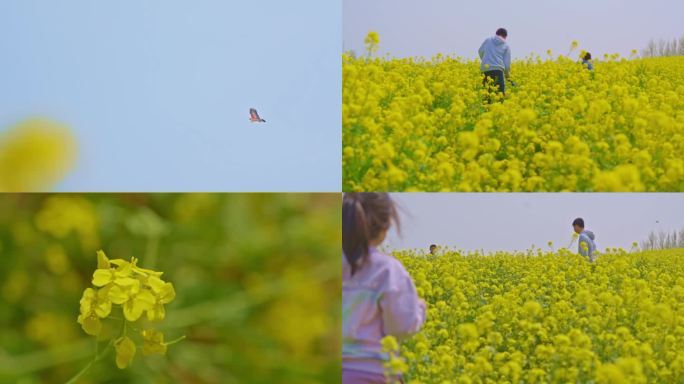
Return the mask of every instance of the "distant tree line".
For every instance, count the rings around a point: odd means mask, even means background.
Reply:
[[[675,38],[671,40],[661,39],[657,40],[651,39],[648,44],[646,48],[642,50],[642,57],[652,57],[675,56],[684,56],[684,36],[678,38],[680,39]]]
[[[646,240],[641,242],[641,248],[644,250],[654,250],[678,248],[684,248],[684,229],[678,231],[666,232],[662,231],[658,232],[652,231]]]

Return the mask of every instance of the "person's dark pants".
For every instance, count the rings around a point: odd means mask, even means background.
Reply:
[[[488,79],[492,79],[494,85],[498,86],[498,91],[505,95],[505,78],[503,70],[490,70],[490,71],[484,71],[483,85],[486,86],[488,81]]]

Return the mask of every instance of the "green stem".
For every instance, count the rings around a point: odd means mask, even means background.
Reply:
[[[159,241],[159,237],[153,236],[155,237],[148,237],[146,248],[145,257],[145,263],[147,268],[154,269],[156,265],[157,254]]]
[[[91,361],[85,366],[74,376],[68,381],[65,383],[68,384],[76,383],[76,381],[90,369],[93,364],[95,360],[94,360],[92,361]]]
[[[167,346],[175,344],[181,341],[187,337],[184,335],[180,337],[171,341],[165,343],[163,344]]]
[[[108,353],[112,346],[112,342],[111,339],[107,346],[100,355],[97,351],[99,345],[96,345],[96,352],[95,357],[69,380],[65,384],[71,384],[76,383],[76,381],[86,373],[87,373],[92,366],[97,362],[104,358]]]

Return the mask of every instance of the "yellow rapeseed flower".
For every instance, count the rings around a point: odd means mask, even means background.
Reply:
[[[91,288],[87,288],[83,293],[83,295],[80,301],[80,313],[77,320],[82,326],[83,330],[87,333],[91,335],[97,336],[101,329],[101,325],[100,318],[106,318],[111,312],[112,303],[104,290],[95,290]]]
[[[175,297],[175,291],[172,284],[161,279],[162,272],[142,268],[137,266],[138,260],[133,256],[129,262],[122,259],[109,259],[101,249],[97,254],[97,268],[93,274],[92,283],[95,288],[85,288],[80,304],[80,313],[77,320],[87,334],[100,337],[102,329],[102,320],[109,318],[114,306],[123,313],[123,332],[114,342],[117,366],[122,369],[130,365],[135,355],[136,347],[130,336],[139,331],[128,331],[127,323],[137,323],[143,314],[147,312],[147,321],[162,321],[166,315],[164,305],[170,303]],[[140,332],[143,340],[143,354],[165,354],[168,345],[177,342],[165,343],[163,334],[155,329],[146,328]]]
[[[147,330],[143,330],[142,335],[144,340],[143,349],[143,355],[159,354],[164,355],[167,350],[167,346],[164,342],[164,336],[161,332],[151,329]]]
[[[379,35],[378,33],[374,31],[370,31],[365,38],[364,43],[367,44],[379,44]]]
[[[63,125],[50,120],[39,118],[33,118],[21,122],[5,131],[0,133],[0,192],[27,192],[44,191],[48,189],[65,176],[68,171],[73,167],[76,157],[76,142],[69,129]]]

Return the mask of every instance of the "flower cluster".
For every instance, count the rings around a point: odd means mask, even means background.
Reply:
[[[684,57],[675,57],[626,60],[613,55],[595,64],[592,72],[575,60],[564,57],[542,59],[536,56],[513,62],[512,71],[516,86],[508,85],[504,102],[489,102],[499,97],[488,93],[482,84],[479,62],[438,55],[429,60],[416,58],[390,59],[355,58],[345,54],[343,58],[343,190],[349,191],[684,191],[684,96],[684,77],[678,75],[684,67]]]
[[[81,196],[69,195],[53,195],[46,198],[41,209],[37,213],[34,220],[36,228],[58,239],[62,239],[66,238],[73,233],[77,234],[83,249],[91,249],[96,248],[99,243],[98,229],[99,225],[97,210],[94,204]]]
[[[172,284],[161,279],[162,272],[137,267],[137,258],[132,257],[130,262],[120,259],[109,260],[103,251],[97,251],[97,268],[93,274],[92,283],[95,288],[86,288],[80,301],[80,313],[77,320],[87,334],[100,337],[103,330],[103,321],[109,318],[117,320],[112,314],[113,307],[120,308],[123,318],[117,318],[122,324],[122,334],[113,341],[116,352],[116,363],[119,368],[125,368],[131,364],[137,348],[127,331],[128,323],[137,323],[146,320],[142,325],[146,327],[140,333],[144,342],[142,350],[144,355],[155,354],[165,354],[168,343],[164,343],[164,336],[161,332],[149,327],[149,322],[158,322],[165,318],[165,306],[175,298],[175,291]],[[130,327],[134,332],[136,327]]]
[[[392,384],[399,383],[398,377],[404,374],[409,369],[404,359],[399,356],[399,344],[394,336],[388,335],[381,340],[382,351],[388,355],[389,359],[383,364],[387,381]]]
[[[611,383],[684,382],[684,266],[682,249],[630,253],[617,249],[608,250],[593,263],[566,250],[545,252],[536,250],[518,254],[500,252],[488,255],[470,254],[449,250],[438,256],[416,254],[412,251],[395,252],[394,256],[402,262],[414,279],[418,292],[428,303],[427,322],[419,333],[403,342],[401,354],[409,364],[405,377],[408,383],[579,382]]]

